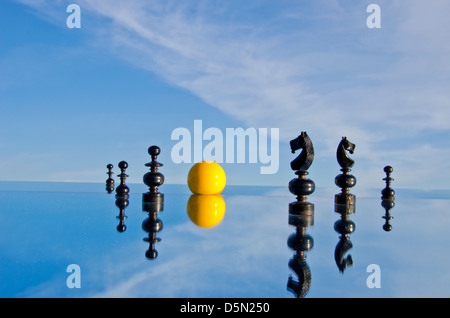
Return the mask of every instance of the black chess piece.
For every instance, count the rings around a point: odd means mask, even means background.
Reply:
[[[290,268],[294,271],[298,278],[297,282],[292,276],[289,276],[287,284],[287,289],[294,294],[297,298],[301,298],[305,297],[309,290],[311,285],[311,271],[309,266],[306,261],[306,254],[314,247],[314,241],[311,235],[307,234],[307,228],[314,225],[314,215],[291,215],[289,219],[289,224],[296,226],[296,232],[290,235],[287,241],[287,244],[289,248],[295,251],[294,255],[290,260],[288,264]]]
[[[391,182],[395,180],[394,179],[390,177],[391,173],[393,172],[393,168],[390,166],[385,166],[384,169],[385,174],[386,172],[386,177],[382,179],[385,180],[386,184],[385,188],[381,191],[382,195],[381,199],[384,200],[395,200],[395,192],[391,187]]]
[[[356,185],[356,178],[350,173],[351,169],[350,168],[354,166],[354,162],[347,154],[347,150],[350,154],[354,154],[355,144],[351,143],[346,137],[342,137],[342,139],[338,146],[337,151],[337,160],[341,168],[342,173],[335,177],[335,183],[336,185],[341,188],[341,193],[335,195],[335,203],[339,204],[350,205],[354,205],[356,198],[353,194],[350,193],[350,188]]]
[[[382,195],[382,200],[381,204],[385,210],[385,215],[382,217],[385,219],[385,223],[382,228],[387,232],[392,230],[392,226],[390,222],[393,218],[390,213],[390,211],[395,205],[395,191],[391,187],[391,183],[394,179],[390,176],[394,169],[390,166],[384,166],[384,170],[386,177],[382,179],[385,180],[386,184],[385,188],[381,191]]]
[[[127,228],[124,222],[126,218],[125,211],[126,208],[129,204],[128,196],[116,196],[116,200],[115,204],[119,209],[119,215],[116,217],[119,219],[119,223],[117,226],[117,230],[120,232],[125,232]]]
[[[107,171],[108,178],[106,181],[106,190],[108,193],[112,193],[114,190],[114,180],[112,177],[113,172],[112,171],[113,166],[112,164],[108,164],[107,166],[108,172]]]
[[[346,255],[353,245],[350,239],[350,234],[354,232],[356,227],[354,222],[350,219],[350,215],[355,212],[355,204],[347,204],[347,205],[335,203],[335,212],[340,213],[340,219],[335,222],[334,227],[335,231],[340,234],[339,241],[335,248],[335,261],[338,268],[341,273],[344,273],[345,269],[353,265],[353,260],[351,255]]]
[[[164,194],[159,192],[159,188],[165,181],[164,175],[158,171],[158,168],[164,165],[157,161],[157,157],[160,153],[160,148],[154,145],[148,148],[148,152],[152,158],[151,162],[145,164],[145,166],[150,167],[150,171],[143,176],[143,182],[149,187],[149,191],[143,194],[142,204],[143,210],[148,213],[148,217],[143,221],[142,228],[148,233],[148,237],[143,240],[149,243],[149,247],[145,254],[147,259],[155,259],[158,255],[156,248],[156,243],[162,240],[156,236],[158,232],[162,230],[163,224],[161,220],[158,217],[159,212],[164,211]]]
[[[128,196],[130,191],[129,187],[126,184],[126,179],[128,176],[125,172],[125,171],[128,167],[128,163],[124,161],[121,161],[118,165],[121,170],[121,174],[118,175],[119,178],[120,176],[120,183],[118,187],[116,189],[116,196]]]
[[[158,254],[156,247],[157,242],[162,240],[156,236],[158,232],[162,230],[163,226],[163,222],[158,218],[159,206],[158,204],[147,204],[146,207],[147,207],[148,217],[143,221],[142,226],[143,230],[148,233],[148,237],[144,238],[144,241],[149,243],[149,247],[145,254],[146,258],[152,260],[157,258]]]
[[[382,227],[384,231],[388,232],[392,230],[392,226],[390,222],[393,218],[393,217],[391,214],[391,210],[395,205],[395,201],[393,200],[382,200],[381,204],[382,206],[385,210],[385,215],[381,218],[385,219],[385,223]]]
[[[149,191],[143,194],[143,202],[148,203],[160,203],[164,202],[164,194],[159,192],[159,186],[163,184],[165,180],[164,175],[158,171],[159,166],[160,167],[164,165],[157,161],[157,157],[160,153],[160,148],[157,146],[152,146],[148,148],[148,152],[151,156],[152,160],[151,162],[145,164],[145,166],[150,167],[150,172],[147,172],[143,177],[143,182],[149,187]]]
[[[289,204],[289,213],[296,215],[314,215],[314,204],[307,202],[307,196],[311,194],[315,191],[315,183],[310,179],[306,177],[308,174],[307,170],[312,164],[314,157],[314,150],[312,142],[306,132],[301,132],[301,134],[296,138],[290,141],[291,152],[293,153],[297,150],[302,149],[302,151],[291,163],[291,169],[296,171],[297,178],[292,179],[289,183],[289,189],[291,193],[297,196],[297,200]]]

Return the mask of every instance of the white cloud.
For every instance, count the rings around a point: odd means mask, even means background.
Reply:
[[[251,3],[245,5],[233,2],[219,4],[211,1],[199,1],[194,4],[176,1],[127,1],[81,0],[79,5],[90,14],[101,18],[95,33],[101,36],[100,40],[122,57],[139,66],[156,73],[169,82],[190,91],[212,106],[250,126],[259,127],[280,127],[281,139],[287,141],[303,130],[308,131],[319,153],[333,160],[337,144],[344,135],[357,144],[355,156],[382,169],[377,153],[384,152],[385,145],[410,144],[418,136],[429,134],[431,147],[440,148],[433,138],[433,132],[448,132],[450,116],[448,79],[450,40],[448,31],[450,22],[446,17],[450,4],[446,1],[421,2],[417,1],[378,1],[382,11],[382,28],[377,30],[366,28],[366,4],[343,4],[339,1],[329,2],[320,1],[312,5],[302,2],[280,4],[276,7],[263,2],[261,10],[267,9],[262,17],[248,10],[258,8]],[[450,157],[450,149],[440,149],[442,156],[434,159],[439,167],[449,168],[441,159]],[[402,153],[391,152],[392,162],[403,164],[393,156]],[[406,149],[402,148],[403,153],[414,152],[416,145]],[[443,171],[433,171],[431,175],[442,176]],[[49,4],[42,0],[40,4],[47,10]],[[410,171],[401,177],[411,176]]]

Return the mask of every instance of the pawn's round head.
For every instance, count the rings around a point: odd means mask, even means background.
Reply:
[[[121,161],[118,165],[120,169],[126,169],[128,167],[128,163],[125,161]]]
[[[393,172],[393,168],[391,166],[388,166],[384,167],[384,172],[388,173],[392,173]]]
[[[113,165],[112,164],[108,164],[107,167],[110,171],[113,167]]]
[[[149,147],[148,149],[148,153],[152,156],[158,156],[160,153],[160,149],[159,147],[154,145],[154,146]]]

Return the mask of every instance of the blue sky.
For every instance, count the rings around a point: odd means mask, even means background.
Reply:
[[[129,182],[141,182],[149,159],[147,148],[155,143],[163,149],[160,158],[167,183],[183,183],[192,164],[175,164],[169,155],[176,142],[170,139],[173,130],[181,126],[193,130],[194,119],[203,120],[203,127],[232,128],[280,128],[280,167],[277,174],[261,176],[258,164],[224,164],[229,184],[286,185],[294,175],[288,164],[295,156],[290,153],[287,142],[306,130],[314,143],[316,157],[309,171],[317,186],[334,186],[334,177],[340,172],[335,156],[337,145],[343,135],[356,144],[354,173],[361,187],[382,187],[383,167],[388,164],[394,167],[394,186],[405,188],[447,189],[450,175],[450,78],[450,22],[446,15],[450,10],[449,1],[262,1],[143,1],[94,0],[56,1],[7,0],[0,3],[0,150],[1,180],[103,182],[106,178],[106,164],[112,162],[118,175],[117,163],[123,159],[129,162]],[[66,27],[67,5],[77,3],[81,9],[81,29],[70,29]],[[381,7],[381,29],[368,29],[366,7],[373,2]]]

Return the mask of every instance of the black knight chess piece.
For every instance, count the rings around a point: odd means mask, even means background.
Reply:
[[[339,204],[350,205],[355,205],[356,197],[348,191],[356,184],[356,178],[350,173],[351,169],[350,168],[354,166],[354,161],[348,156],[347,151],[351,154],[354,154],[355,144],[351,143],[346,137],[342,137],[342,139],[338,146],[336,156],[337,156],[337,160],[341,168],[342,173],[335,177],[335,183],[336,185],[341,188],[341,193],[335,195],[335,203]]]
[[[130,191],[129,187],[126,184],[126,179],[128,176],[125,172],[125,171],[128,167],[128,163],[124,161],[121,161],[118,165],[121,170],[121,174],[117,175],[120,179],[120,183],[118,187],[116,189],[116,196],[128,196]]]
[[[106,181],[106,190],[109,194],[110,193],[114,191],[114,180],[112,177],[113,172],[112,171],[113,166],[112,164],[108,164],[107,166],[108,172],[107,171],[108,178]]]
[[[148,148],[148,152],[152,158],[151,162],[145,164],[145,166],[150,167],[150,172],[147,172],[143,177],[143,182],[149,187],[149,191],[143,194],[143,203],[164,203],[164,194],[159,192],[159,186],[163,184],[165,180],[164,175],[158,171],[159,166],[160,167],[164,165],[157,161],[157,157],[160,153],[160,148],[157,146],[152,146]]]
[[[289,189],[291,193],[297,196],[297,201],[291,202],[289,205],[289,213],[295,215],[314,215],[314,204],[306,201],[308,195],[312,194],[315,190],[315,183],[306,177],[308,174],[307,170],[308,170],[312,163],[314,158],[314,150],[312,142],[306,132],[301,132],[301,134],[296,138],[290,141],[291,152],[293,153],[297,150],[302,149],[302,151],[290,164],[292,170],[296,171],[297,178],[292,179],[289,183]]]

